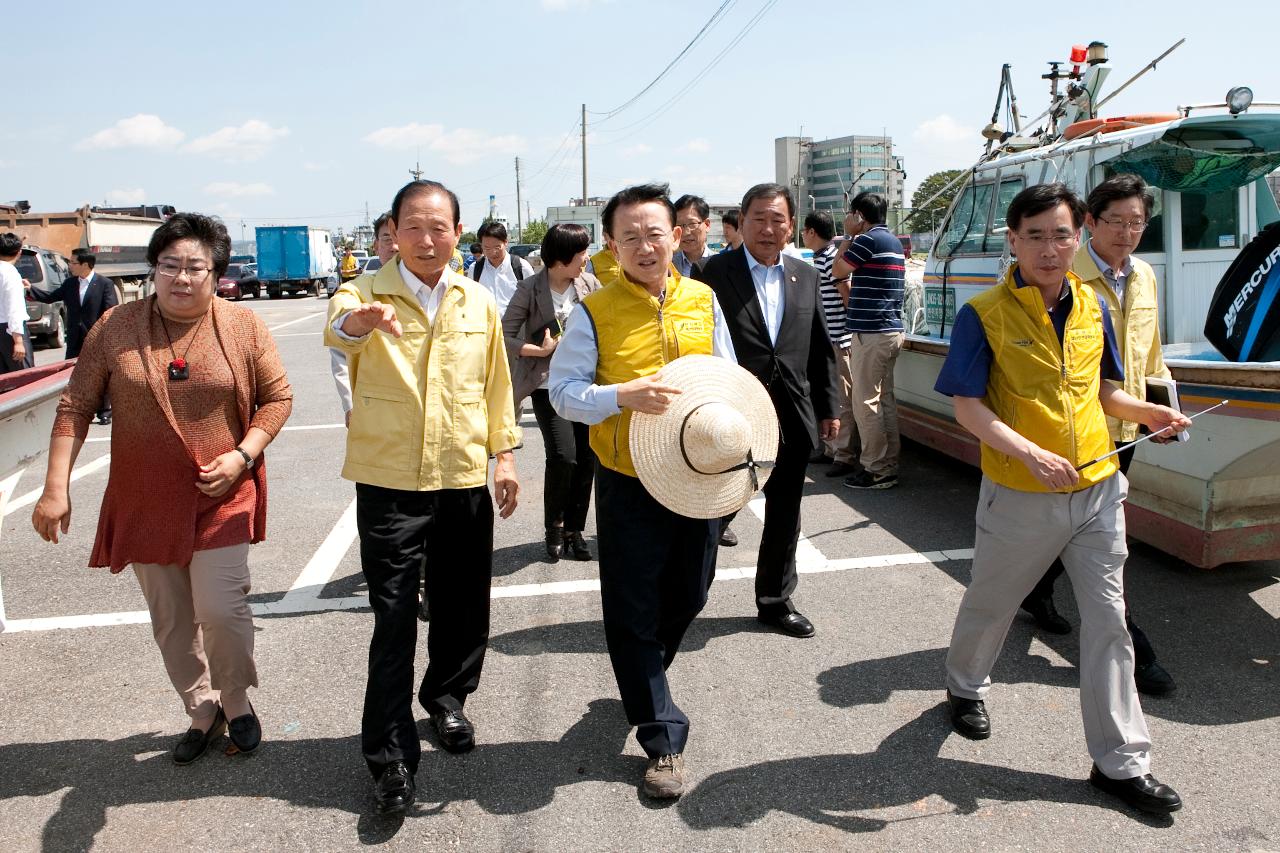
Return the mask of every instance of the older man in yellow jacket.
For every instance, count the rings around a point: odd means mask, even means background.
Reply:
[[[1107,304],[1114,325],[1124,378],[1119,387],[1138,400],[1145,400],[1147,377],[1171,378],[1162,356],[1157,297],[1157,281],[1151,265],[1133,256],[1152,214],[1153,199],[1144,181],[1136,175],[1119,174],[1101,183],[1088,195],[1085,223],[1092,238],[1076,252],[1071,270]],[[1135,647],[1135,682],[1139,691],[1151,695],[1167,694],[1177,687],[1172,677],[1160,664],[1145,632],[1134,622],[1126,602],[1126,619]],[[1064,570],[1061,562],[1056,560],[1022,604],[1041,627],[1052,633],[1069,633],[1070,625],[1057,611],[1053,601],[1053,585]],[[1108,435],[1117,445],[1135,440],[1139,424],[1107,416]],[[1129,447],[1118,455],[1120,470],[1127,475],[1135,450]],[[1156,443],[1169,439],[1155,438]]]
[[[474,747],[475,729],[462,711],[467,696],[477,688],[487,644],[492,563],[493,504],[486,484],[489,455],[496,455],[493,498],[503,519],[515,510],[518,492],[512,450],[519,442],[508,364],[496,304],[486,289],[449,268],[460,231],[458,198],[438,182],[413,181],[398,192],[391,209],[391,226],[400,252],[374,276],[363,276],[340,287],[332,300],[324,343],[348,354],[353,400],[343,477],[355,481],[362,566],[375,619],[362,724],[362,751],[376,781],[375,802],[379,813],[401,813],[412,804],[420,748],[412,708],[419,579],[425,559],[427,600],[430,612],[429,663],[418,694],[443,749],[460,753]]]

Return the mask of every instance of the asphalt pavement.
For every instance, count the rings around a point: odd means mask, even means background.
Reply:
[[[403,820],[371,816],[371,784],[359,751],[359,726],[370,630],[352,518],[353,485],[339,477],[346,436],[320,336],[326,301],[299,298],[245,301],[273,329],[296,393],[293,417],[267,453],[270,494],[268,539],[251,551],[260,689],[251,694],[264,726],[264,746],[254,757],[226,756],[220,747],[185,769],[168,756],[186,723],[146,624],[145,605],[132,574],[85,569],[106,478],[109,428],[94,425],[77,465],[71,532],[56,546],[39,541],[28,520],[43,469],[25,473],[0,535],[0,581],[12,632],[0,635],[0,850],[339,850],[379,844],[394,849],[506,851],[685,850],[1280,850],[1280,560],[1198,570],[1134,542],[1128,569],[1129,602],[1180,688],[1168,697],[1142,699],[1154,743],[1153,772],[1180,791],[1187,806],[1173,817],[1146,817],[1091,789],[1077,694],[1078,633],[1053,637],[1016,618],[992,679],[992,739],[974,743],[951,733],[945,710],[942,667],[951,626],[969,572],[978,472],[911,443],[905,445],[900,487],[855,493],[813,466],[804,506],[801,580],[794,602],[818,626],[816,638],[797,641],[756,623],[751,575],[761,530],[758,506],[738,516],[739,547],[722,549],[709,605],[692,627],[670,672],[675,698],[693,722],[686,757],[691,789],[678,803],[650,803],[636,790],[645,760],[627,726],[604,649],[595,562],[542,562],[540,434],[528,412],[517,463],[523,491],[515,517],[496,523],[492,639],[480,688],[466,706],[478,729],[478,748],[461,757],[441,751],[424,723],[417,807]],[[1079,619],[1065,578],[1058,589],[1059,608],[1076,625]],[[427,658],[425,630],[418,640],[419,675]]]

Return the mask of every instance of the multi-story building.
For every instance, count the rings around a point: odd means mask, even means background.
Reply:
[[[839,225],[847,208],[848,200],[861,191],[874,191],[886,196],[890,209],[890,225],[894,227],[906,204],[902,158],[894,154],[892,137],[881,135],[851,135],[837,138],[815,141],[810,137],[784,137],[775,139],[775,166],[777,182],[790,187],[797,200],[799,222],[811,210],[830,210]]]

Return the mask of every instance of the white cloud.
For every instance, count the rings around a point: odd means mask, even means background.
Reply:
[[[364,141],[382,148],[392,150],[413,150],[419,148],[438,154],[451,164],[467,164],[491,155],[520,153],[528,146],[522,136],[510,134],[494,136],[480,130],[468,128],[457,128],[447,131],[439,123],[423,124],[414,122],[403,126],[380,128],[365,136]]]
[[[76,145],[77,150],[103,150],[136,147],[145,148],[172,148],[181,142],[186,136],[181,130],[167,125],[157,116],[149,114],[139,114],[132,117],[119,120],[112,126],[99,131]]]
[[[912,135],[915,140],[921,143],[948,146],[963,142],[973,142],[980,138],[977,130],[961,123],[949,115],[944,113],[923,122],[917,126]]]
[[[695,138],[690,140],[683,146],[683,150],[692,153],[706,153],[711,151],[711,144],[704,138]]]
[[[738,201],[749,187],[759,182],[759,175],[749,175],[745,169],[740,168],[730,172],[717,172],[689,170],[679,164],[668,167],[664,172],[662,178],[671,182],[673,196],[691,193],[703,196],[711,203],[729,203]]]
[[[214,182],[206,185],[203,189],[206,194],[216,196],[236,198],[272,195],[275,191],[273,187],[263,182],[248,183],[228,182]]]
[[[106,194],[106,199],[110,204],[119,206],[140,205],[144,203],[146,199],[146,193],[144,189],[140,188],[135,188],[131,189],[113,189]]]
[[[628,159],[647,154],[653,151],[652,146],[642,143],[638,143],[621,149],[619,153],[623,158]]]
[[[252,119],[239,126],[228,126],[188,143],[183,150],[192,153],[205,154],[229,161],[247,161],[261,158],[273,143],[289,135],[288,127],[274,128],[262,120]]]

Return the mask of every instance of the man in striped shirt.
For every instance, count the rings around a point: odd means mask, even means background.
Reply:
[[[833,217],[826,211],[814,211],[806,215],[802,235],[802,243],[813,252],[813,263],[818,272],[820,292],[830,341],[834,349],[838,375],[840,431],[834,439],[824,441],[825,456],[834,462],[825,474],[829,477],[846,476],[859,471],[860,444],[851,404],[852,380],[849,361],[850,335],[844,328],[850,284],[849,275],[837,280],[832,274],[832,268],[837,252]]]
[[[853,410],[861,443],[860,465],[864,468],[843,481],[846,486],[859,489],[886,489],[897,484],[900,443],[893,380],[895,363],[904,339],[902,312],[906,260],[899,240],[885,225],[888,204],[883,195],[862,191],[850,202],[850,213],[845,220],[845,231],[853,237],[842,242],[832,269],[836,277],[852,274],[845,330],[852,335],[849,352],[853,391]]]

